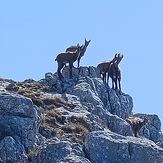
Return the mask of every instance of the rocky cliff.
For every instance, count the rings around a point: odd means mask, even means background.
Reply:
[[[38,81],[30,79],[20,82],[16,82],[12,80],[0,79],[0,157],[3,163],[25,163],[29,162],[36,163],[155,163],[163,163],[163,136],[161,132],[161,122],[157,115],[153,115],[137,113],[133,113],[133,101],[130,95],[112,89],[104,84],[100,77],[98,69],[94,67],[87,67],[73,68],[73,78],[69,79],[69,70],[66,66],[61,74],[65,77],[62,81],[58,79],[58,74],[46,73],[45,78]],[[147,124],[142,127],[139,132],[138,137],[134,137],[133,132],[131,127],[124,119],[131,116],[137,119],[142,119],[145,115],[149,119]]]

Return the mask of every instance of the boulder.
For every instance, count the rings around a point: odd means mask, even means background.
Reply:
[[[109,89],[109,95],[110,99],[109,99],[111,107],[110,113],[111,112],[113,114],[118,116],[124,119],[128,117],[132,114],[133,106],[133,101],[131,96],[122,92],[117,91],[119,90]]]
[[[0,157],[3,161],[3,163],[7,163],[9,162],[16,163],[20,162],[27,163],[28,161],[27,153],[26,153],[23,145],[20,140],[17,140],[15,139],[11,136],[6,136],[5,138],[0,141]]]
[[[33,105],[32,101],[28,98],[24,97],[20,95],[7,93],[0,93],[0,129],[1,127],[0,134],[0,146],[4,149],[0,151],[0,157],[5,163],[5,160],[9,160],[14,163],[16,159],[20,160],[20,162],[27,159],[27,155],[24,154],[26,154],[31,150],[36,147],[37,143],[37,135],[39,126],[41,122],[41,115],[39,111],[36,106]]]
[[[43,163],[78,163],[90,163],[90,161],[86,158],[82,148],[83,147],[78,144],[74,143],[69,143],[71,142],[64,140],[66,141],[57,141],[59,140],[52,142],[46,145],[33,155],[32,159],[32,163],[40,163],[40,159]]]
[[[110,114],[112,113],[107,113],[105,116],[106,121],[107,125],[107,126],[111,131],[124,136],[133,136],[133,134],[131,126],[124,120],[116,115]]]
[[[96,131],[98,132],[93,132],[88,135],[85,141],[85,150],[86,156],[91,162],[96,163],[116,163],[123,163],[121,162],[128,163],[155,163],[153,162],[162,163],[163,161],[163,149],[161,148],[151,141],[147,139],[143,138],[143,139],[132,137],[126,137],[107,131]]]

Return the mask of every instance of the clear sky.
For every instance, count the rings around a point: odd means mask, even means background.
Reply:
[[[134,112],[138,112],[159,115],[163,123],[163,107],[162,103],[163,97],[163,75],[162,71],[163,51],[163,0],[139,0],[135,1],[127,0],[91,0],[83,0],[81,1],[69,0],[4,0],[0,2],[0,77],[5,78],[9,78],[18,81],[22,81],[28,78],[32,78],[36,80],[43,78],[46,72],[56,72],[57,64],[54,60],[57,54],[64,51],[69,45],[83,44],[85,38],[92,40],[84,56],[81,60],[81,66],[96,66],[99,62],[112,59],[115,53],[122,53],[124,57],[120,64],[122,75],[122,90],[132,96],[134,103]]]

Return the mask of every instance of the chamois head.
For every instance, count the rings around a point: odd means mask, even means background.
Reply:
[[[117,62],[117,61],[119,58],[120,57],[119,54],[116,53],[114,57],[111,61],[111,63],[113,63]]]
[[[85,40],[85,46],[87,47],[89,44],[91,40],[86,40],[86,37]]]
[[[116,52],[116,61],[113,63],[119,64],[123,57],[123,54],[119,53],[117,54]]]
[[[119,63],[119,59],[120,61],[123,57],[123,55],[120,55],[120,52],[119,54],[117,53],[116,53],[113,58],[113,59],[109,61],[105,61],[98,64],[97,67],[100,71],[100,73],[102,76],[103,81],[108,85],[109,81],[109,75],[113,74],[113,70],[114,71],[113,67],[117,67],[115,65],[119,66],[117,64],[117,60]],[[111,73],[110,74],[111,67],[112,69]]]
[[[68,47],[67,49],[66,47],[66,52],[74,52],[78,49],[79,45],[80,47],[80,54],[77,60],[78,62],[78,69],[79,67],[81,57],[83,57],[87,48],[87,47],[89,44],[91,40],[86,40],[85,38],[85,42],[84,45],[81,46],[79,44],[79,42],[77,45]]]

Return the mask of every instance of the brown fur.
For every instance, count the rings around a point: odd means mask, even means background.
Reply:
[[[137,120],[133,118],[127,118],[125,119],[127,123],[128,122],[131,126],[135,137],[137,137],[137,134],[140,129],[148,122],[148,118],[146,117],[145,116],[143,120]]]
[[[81,57],[83,57],[86,51],[87,47],[89,44],[91,40],[86,40],[85,38],[85,44],[81,46],[80,45],[81,49],[80,55],[77,60],[78,62],[78,69],[79,67]],[[77,49],[79,45],[78,43],[77,46],[71,46],[66,49],[66,52],[75,52]]]
[[[57,72],[60,79],[63,78],[63,77],[60,71],[64,66],[66,63],[69,63],[70,71],[70,77],[72,77],[72,71],[73,63],[79,58],[81,50],[81,47],[77,47],[79,48],[74,52],[65,52],[58,54],[55,60],[56,61],[58,62],[58,67]]]
[[[76,45],[68,47],[66,50],[66,52],[75,52],[80,45],[78,44],[75,46]]]
[[[100,74],[102,75],[102,78],[105,83],[108,84],[109,80],[110,72],[110,66],[114,63],[119,61],[119,59],[120,55],[116,53],[113,59],[109,61],[105,61],[98,64],[97,68],[100,70]]]
[[[122,59],[123,58],[123,54],[122,56],[119,52],[117,60],[114,62],[110,64],[109,76],[112,78],[112,88],[118,89],[117,82],[118,81],[119,85],[119,89],[121,92],[121,82],[120,84],[121,78],[121,71],[119,67],[118,66],[118,65]],[[115,88],[114,86],[115,83]]]
[[[112,61],[104,61],[106,62],[102,62],[97,65],[97,67],[100,71],[100,73],[102,76],[103,81],[106,83],[108,83],[106,80],[106,73],[109,71],[110,65]]]

